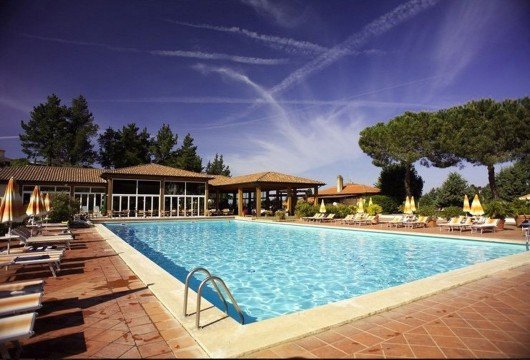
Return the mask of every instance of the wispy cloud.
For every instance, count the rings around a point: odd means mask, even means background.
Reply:
[[[153,50],[148,52],[153,55],[172,57],[193,58],[197,59],[210,60],[225,60],[238,63],[243,63],[257,65],[278,65],[287,63],[290,60],[286,59],[279,59],[263,58],[239,56],[235,55],[231,55],[219,53],[209,53],[197,51],[169,50]]]
[[[156,56],[190,58],[205,60],[223,60],[238,63],[242,63],[256,65],[278,65],[287,63],[289,59],[278,59],[268,58],[250,57],[228,54],[181,50],[142,50],[137,48],[119,47],[107,45],[107,44],[91,42],[77,41],[51,37],[46,37],[27,34],[21,34],[22,36],[35,39],[52,42],[75,45],[82,46],[98,47],[113,51],[123,52],[144,53]]]
[[[195,68],[205,74],[217,73],[231,80],[245,85],[253,89],[261,99],[270,106],[271,115],[269,124],[269,131],[265,134],[261,134],[259,139],[249,137],[248,141],[253,143],[254,152],[247,152],[243,155],[239,153],[225,153],[225,157],[232,167],[240,172],[251,172],[261,168],[272,169],[297,173],[302,173],[315,167],[314,163],[323,166],[334,163],[346,157],[352,158],[357,156],[360,152],[355,144],[362,122],[359,115],[333,117],[318,115],[310,111],[302,113],[292,111],[274,97],[272,93],[253,81],[246,75],[228,68],[200,65]]]
[[[32,107],[26,104],[26,103],[16,99],[3,97],[0,97],[0,105],[28,114],[32,109]]]
[[[274,48],[283,50],[291,54],[303,54],[308,55],[313,54],[319,54],[328,50],[329,49],[317,44],[306,41],[301,41],[289,38],[275,36],[262,34],[239,27],[228,27],[205,24],[194,24],[180,21],[168,20],[165,21],[184,26],[221,32],[231,33],[244,36],[266,44]]]
[[[10,140],[19,139],[19,136],[18,135],[14,135],[12,136],[0,136],[0,140]]]
[[[294,9],[288,5],[293,2],[280,1],[272,3],[270,0],[241,0],[242,3],[252,8],[257,14],[273,20],[278,25],[285,27],[293,27],[298,25],[304,18],[304,13],[299,11],[299,9]]]

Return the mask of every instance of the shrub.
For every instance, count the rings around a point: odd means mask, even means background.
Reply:
[[[318,206],[316,206],[310,203],[303,201],[299,201],[301,202],[297,202],[295,209],[295,215],[300,218],[304,217],[308,217],[312,216],[318,212]]]
[[[376,204],[371,204],[373,205],[369,205],[366,209],[366,212],[370,215],[372,216],[377,214],[381,214],[382,212],[382,208],[380,205]]]
[[[286,218],[286,212],[281,210],[277,210],[275,213],[275,216],[277,220],[285,220]]]
[[[445,218],[448,219],[462,215],[465,215],[465,213],[463,212],[461,207],[454,206],[451,206],[447,207],[440,212],[440,216]]]
[[[493,200],[484,205],[484,211],[486,215],[492,218],[504,219],[511,214],[511,210],[510,205],[508,202],[501,200]]]
[[[373,204],[376,204],[382,207],[382,213],[385,214],[392,214],[398,212],[398,208],[399,204],[392,198],[388,196],[384,195],[374,195],[373,197],[372,195],[372,200]]]
[[[511,213],[515,216],[522,215],[526,215],[530,214],[530,201],[520,200],[516,199],[518,200],[514,200],[511,204]]]
[[[57,193],[52,197],[51,204],[52,209],[50,213],[50,218],[51,222],[56,222],[69,221],[73,220],[74,215],[78,213],[80,208],[79,202],[75,199],[71,198],[68,194],[61,193]]]
[[[436,207],[437,206],[431,205],[422,205],[418,210],[418,215],[432,217],[430,218],[434,218],[438,216],[439,212]]]
[[[339,204],[335,205],[326,205],[326,212],[335,214],[337,218],[343,218],[348,215],[354,213],[354,212],[351,207],[344,204],[337,203]]]

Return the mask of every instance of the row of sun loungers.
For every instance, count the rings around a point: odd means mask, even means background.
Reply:
[[[42,300],[45,282],[41,279],[36,279],[0,284],[0,355],[4,358],[11,358],[6,346],[10,342],[15,343],[16,349],[20,353],[20,341],[31,337],[34,333],[33,329],[37,315],[36,311],[42,307]],[[59,229],[58,231],[67,233],[60,235],[41,235],[50,232],[42,231],[40,235],[32,236],[31,231],[27,228],[20,227],[12,231],[21,238],[22,247],[11,249],[12,253],[0,252],[0,266],[26,266],[41,265],[48,266],[54,278],[60,270],[60,263],[66,248],[70,249],[70,243],[73,239],[73,235],[69,233],[69,229],[62,224],[53,226],[42,226],[51,229]]]
[[[478,232],[482,233],[486,231],[490,231],[495,232],[498,224],[498,219],[487,218],[482,218],[476,219],[469,217],[460,216],[451,218],[447,223],[439,225],[440,231],[446,229],[449,231],[453,231],[457,230],[461,232],[467,230],[471,230],[471,232]]]

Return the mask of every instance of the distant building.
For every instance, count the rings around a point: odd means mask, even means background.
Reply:
[[[331,187],[319,190],[318,195],[318,199],[324,199],[326,203],[336,202],[351,205],[355,205],[360,197],[364,197],[378,194],[380,193],[380,189],[376,187],[367,185],[352,183],[348,183],[344,184],[343,177],[339,174],[337,177],[337,182],[336,186]]]
[[[10,166],[11,160],[11,159],[5,157],[5,150],[0,149],[0,167]]]

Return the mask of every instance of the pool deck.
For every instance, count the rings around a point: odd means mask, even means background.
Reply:
[[[1,281],[34,278],[46,278],[44,303],[35,326],[36,335],[23,343],[22,357],[191,357],[205,357],[207,353],[202,350],[184,326],[153,295],[151,288],[156,289],[150,282],[142,282],[113,249],[94,229],[76,230],[79,238],[74,248],[66,253],[61,274],[55,279],[41,268],[11,269],[1,275]],[[530,265],[522,265],[515,268],[493,272],[486,277],[386,311],[290,341],[256,352],[247,353],[248,357],[501,357],[530,357]],[[234,322],[228,318],[218,323]],[[515,235],[512,240],[522,242]],[[227,349],[226,354],[234,353]]]

